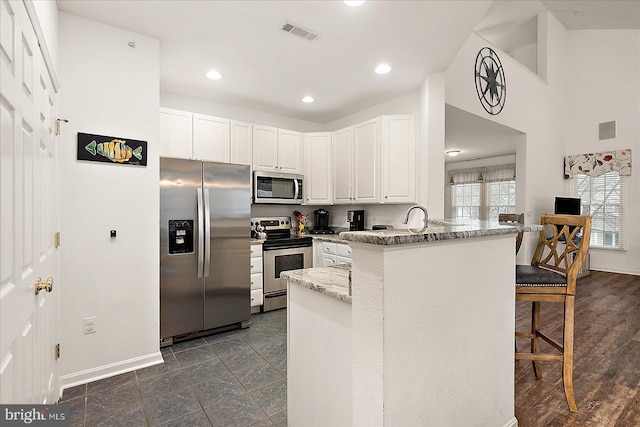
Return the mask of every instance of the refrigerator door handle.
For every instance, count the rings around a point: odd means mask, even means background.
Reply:
[[[210,237],[211,229],[210,204],[209,189],[203,189],[204,197],[204,238],[205,242],[204,261],[204,273],[203,277],[209,277],[210,264],[211,250],[211,235]]]
[[[197,221],[198,230],[198,278],[203,278],[204,245],[204,223],[203,218],[204,214],[203,201],[203,192],[202,188],[197,188],[197,208],[198,222]]]

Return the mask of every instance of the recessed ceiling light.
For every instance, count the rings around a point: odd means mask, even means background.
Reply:
[[[459,150],[449,150],[445,152],[448,156],[454,157],[460,154],[462,152]]]
[[[210,79],[214,80],[218,80],[222,78],[222,76],[219,72],[215,70],[210,70],[212,71],[207,72],[206,76]]]
[[[365,2],[364,0],[345,0],[344,2],[346,5],[354,7],[359,6]]]
[[[311,96],[306,96],[302,98],[301,101],[305,103],[310,103],[314,102],[314,98]]]
[[[388,64],[384,63],[380,64],[376,67],[375,72],[379,74],[386,74],[390,72],[391,68]]]

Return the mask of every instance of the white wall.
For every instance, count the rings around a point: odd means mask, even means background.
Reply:
[[[489,43],[473,33],[446,71],[446,103],[527,134],[518,145],[518,160],[525,157],[524,166],[518,161],[518,185],[524,200],[517,199],[519,211],[532,210],[532,216],[525,219],[527,223],[538,223],[541,213],[553,212],[554,194],[564,187],[562,168],[564,152],[562,129],[568,113],[566,109],[567,52],[568,46],[566,29],[550,14],[546,14],[546,20],[542,19],[548,29],[547,83],[540,79],[537,75],[504,52],[493,46],[502,61],[506,77],[508,94],[503,112],[493,116],[484,111],[477,97],[472,72],[477,52]],[[526,233],[521,253],[530,258],[535,244],[534,233]]]
[[[61,340],[62,352],[61,380],[64,385],[72,385],[160,361],[159,346],[159,214],[158,200],[159,64],[159,44],[157,40],[61,12],[59,16],[59,72],[61,91],[59,115],[71,121],[64,126],[60,139],[62,266]],[[77,131],[148,141],[148,165],[144,167],[76,161]],[[83,335],[83,318],[96,316],[96,334]],[[117,229],[117,238],[110,238],[109,231]],[[128,46],[130,41],[136,42],[135,49]]]
[[[505,108],[499,115],[492,116],[484,112],[477,98],[471,73],[477,52],[488,43],[476,35],[470,37],[446,72],[446,103],[518,130],[526,134],[518,143],[518,182],[519,188],[518,211],[532,210],[532,216],[525,219],[528,223],[538,222],[542,213],[553,212],[554,195],[569,195],[569,184],[563,178],[563,159],[565,155],[587,152],[599,148],[631,148],[638,152],[640,137],[638,118],[640,114],[640,97],[639,32],[630,30],[567,31],[551,14],[541,14],[542,28],[546,28],[545,46],[547,51],[546,64],[547,82],[543,80],[505,53],[496,48],[505,70],[508,92]],[[628,247],[626,252],[617,252],[592,250],[591,268],[640,274],[640,253],[638,227],[638,175],[627,178],[627,211],[625,220]],[[598,142],[598,123],[618,119],[618,139]],[[530,259],[535,237],[525,234],[524,252]]]
[[[564,154],[575,154],[617,149],[630,148],[636,164],[640,154],[640,30],[598,30],[594,31],[569,31],[571,78],[568,83],[569,93],[569,105],[563,135],[565,143]],[[631,176],[622,177],[625,184],[625,212],[624,219],[626,252],[591,249],[591,269],[640,274],[640,172],[636,168]],[[600,122],[617,121],[617,137],[600,141],[598,137],[598,126]],[[568,179],[564,184],[565,194],[569,194],[570,183]]]

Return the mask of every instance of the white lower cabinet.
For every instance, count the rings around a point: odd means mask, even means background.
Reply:
[[[252,244],[251,248],[250,269],[251,273],[250,277],[251,283],[251,302],[252,312],[257,312],[262,304],[263,306],[263,269],[262,244]]]
[[[327,242],[322,242],[322,254],[321,258],[323,267],[328,267],[343,264],[351,264],[351,249],[347,243]]]

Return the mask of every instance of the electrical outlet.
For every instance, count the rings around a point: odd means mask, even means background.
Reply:
[[[85,318],[84,319],[84,334],[91,334],[96,332],[96,326],[95,322],[96,318],[94,317],[87,317]]]

